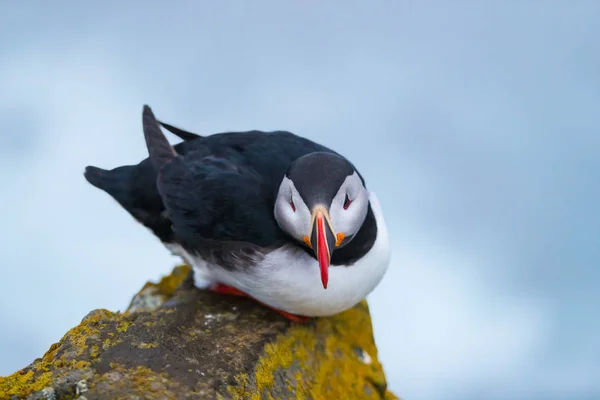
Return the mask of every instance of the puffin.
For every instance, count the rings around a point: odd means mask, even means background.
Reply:
[[[151,231],[171,253],[192,267],[194,286],[230,295],[247,296],[296,322],[306,322],[312,318],[330,316],[345,311],[363,300],[381,281],[389,265],[390,251],[387,228],[380,205],[374,193],[366,188],[365,180],[352,163],[340,154],[322,145],[288,131],[229,131],[202,136],[157,120],[150,106],[144,104],[142,115],[143,130],[148,156],[137,164],[119,166],[109,170],[91,166],[85,167],[84,178],[93,186],[107,193],[139,223]],[[161,127],[183,140],[171,146]]]

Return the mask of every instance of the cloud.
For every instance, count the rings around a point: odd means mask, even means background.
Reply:
[[[493,387],[499,381],[509,381],[517,379],[530,368],[529,363],[548,339],[549,317],[544,311],[544,307],[531,299],[511,297],[510,293],[498,291],[493,284],[480,275],[486,260],[468,258],[445,247],[427,234],[413,236],[412,240],[395,244],[393,264],[384,282],[370,298],[373,309],[375,336],[381,352],[380,356],[390,378],[392,389],[405,398],[434,399],[461,397],[477,388]]]
[[[82,49],[65,47],[63,52],[42,50],[12,55],[10,63],[5,63],[1,74],[0,89],[4,94],[0,109],[20,107],[43,131],[32,148],[23,149],[20,158],[6,160],[0,176],[4,183],[0,206],[7,211],[3,225],[7,227],[1,234],[5,249],[0,268],[9,285],[0,293],[1,303],[12,306],[0,308],[0,319],[18,333],[39,332],[38,340],[20,348],[23,352],[18,359],[1,358],[0,373],[8,373],[27,364],[44,351],[92,309],[101,307],[116,310],[126,307],[130,296],[150,278],[158,278],[176,262],[144,228],[139,226],[107,196],[88,185],[82,176],[85,165],[92,163],[108,166],[129,162],[143,156],[144,150],[140,128],[141,104],[135,100],[136,87],[128,84],[118,73],[108,54],[89,53]],[[0,353],[5,354],[10,343],[2,339]],[[13,126],[10,131],[18,135],[21,127]]]

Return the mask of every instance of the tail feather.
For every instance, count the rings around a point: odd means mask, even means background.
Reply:
[[[181,139],[185,141],[187,141],[203,137],[199,135],[194,133],[193,133],[163,122],[161,121],[156,121],[163,127]]]
[[[115,200],[132,216],[139,222],[151,230],[162,241],[166,243],[173,241],[172,224],[161,198],[156,185],[157,175],[160,170],[178,156],[174,148],[168,141],[161,130],[160,126],[149,106],[145,105],[143,108],[142,125],[149,156],[138,164],[117,167],[111,170],[107,170],[93,166],[87,166],[83,175],[90,184],[107,193]],[[185,137],[193,134],[179,130],[177,131]]]
[[[99,189],[103,190],[114,197],[121,197],[127,189],[127,184],[132,173],[123,167],[119,167],[112,170],[107,170],[90,165],[85,168],[84,176],[87,181]]]
[[[148,159],[137,166],[122,166],[110,170],[106,170],[93,166],[87,166],[83,175],[90,184],[107,193],[123,207],[132,217],[152,231],[162,242],[168,242],[172,240],[171,224],[156,188],[155,177]]]
[[[131,167],[119,167],[112,170],[106,170],[93,166],[87,166],[85,169],[84,176],[88,182],[97,188],[106,192],[110,195],[124,207],[126,208],[130,207],[132,202],[131,193]]]

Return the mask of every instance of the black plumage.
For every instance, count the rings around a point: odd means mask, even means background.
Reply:
[[[144,131],[150,157],[135,165],[122,166],[108,171],[88,165],[84,174],[89,183],[107,192],[138,221],[150,229],[163,243],[179,243],[188,251],[217,262],[226,268],[245,268],[257,262],[265,252],[292,241],[278,226],[273,214],[273,208],[278,188],[293,161],[307,154],[316,152],[337,153],[319,144],[286,131],[265,132],[261,131],[227,132],[204,136],[199,136],[164,123],[160,124],[184,140],[173,147],[169,144],[149,107],[145,106],[143,116]],[[352,241],[353,245],[341,248],[332,254],[331,265],[348,265],[365,255],[374,243],[377,229],[373,214],[370,207],[366,219]],[[313,253],[306,247],[307,252],[314,257]]]
[[[157,121],[160,125],[183,140],[192,140],[201,137],[200,135],[187,131],[161,121]]]

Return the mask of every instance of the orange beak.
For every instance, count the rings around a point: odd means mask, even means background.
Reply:
[[[328,211],[320,206],[313,211],[313,226],[310,241],[313,250],[319,263],[321,278],[323,286],[326,290],[328,282],[328,271],[330,264],[331,254],[335,247],[337,241],[332,229]]]

